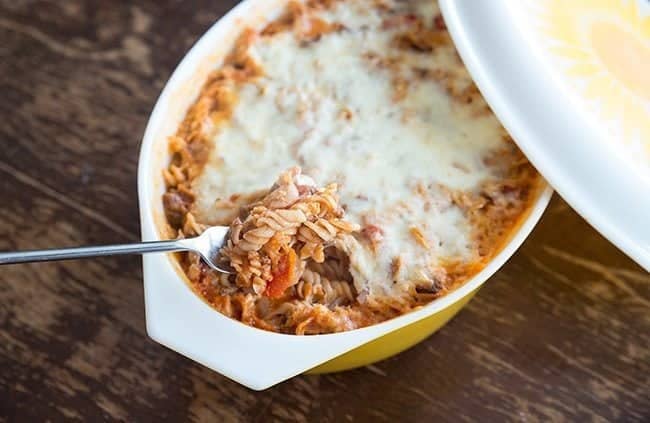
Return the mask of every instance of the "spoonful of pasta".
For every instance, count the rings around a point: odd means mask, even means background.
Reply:
[[[123,254],[135,254],[188,251],[198,254],[207,265],[215,271],[228,274],[236,273],[238,286],[248,288],[257,294],[263,293],[270,297],[281,297],[288,288],[298,283],[309,261],[321,264],[325,259],[325,249],[335,245],[342,247],[355,242],[351,234],[360,231],[359,225],[345,220],[343,207],[339,204],[338,185],[333,183],[321,188],[317,187],[312,178],[302,174],[300,168],[294,167],[282,173],[274,185],[267,191],[263,192],[248,205],[243,206],[238,217],[234,219],[230,226],[212,226],[199,228],[200,234],[196,237],[132,244],[99,246],[0,253],[0,264],[8,264],[72,259]]]

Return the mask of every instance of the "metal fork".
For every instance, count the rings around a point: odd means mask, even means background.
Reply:
[[[0,265],[7,264],[63,260],[113,255],[136,254],[168,252],[191,251],[199,254],[210,267],[219,272],[232,273],[227,269],[221,266],[216,262],[219,251],[224,244],[229,228],[222,226],[213,226],[204,231],[200,236],[192,238],[164,241],[147,242],[131,244],[80,247],[72,248],[37,250],[0,253]]]

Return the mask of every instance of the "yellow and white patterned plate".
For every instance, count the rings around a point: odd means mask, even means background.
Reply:
[[[647,171],[650,167],[650,16],[646,13],[650,6],[649,1],[593,0],[529,0],[521,10],[535,17],[536,40],[562,75],[565,83],[571,84],[587,110],[602,123],[609,141],[617,143],[636,165]]]
[[[452,36],[467,67],[496,114],[531,161],[563,197],[596,228],[641,265],[650,271],[650,0],[479,0],[441,0],[441,7]]]

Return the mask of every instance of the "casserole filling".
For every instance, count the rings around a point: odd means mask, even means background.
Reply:
[[[349,330],[382,321],[419,307],[457,287],[485,266],[511,234],[533,200],[541,179],[507,135],[480,95],[455,50],[434,0],[312,0],[289,2],[282,14],[261,28],[245,28],[225,62],[212,73],[169,144],[173,158],[164,173],[167,190],[163,198],[170,237],[194,236],[210,225],[231,225],[231,240],[222,257],[237,271],[234,276],[215,274],[193,254],[178,256],[195,291],[222,313],[259,328],[287,333],[312,334]]]

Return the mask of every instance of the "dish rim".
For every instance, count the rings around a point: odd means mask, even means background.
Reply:
[[[374,325],[345,332],[317,335],[301,336],[271,332],[251,327],[223,315],[203,301],[192,289],[175,259],[170,255],[148,255],[143,258],[143,271],[147,333],[154,340],[236,381],[256,390],[264,389],[323,363],[377,338],[441,311],[475,291],[507,261],[528,236],[546,208],[553,192],[549,185],[541,178],[536,197],[501,249],[482,270],[451,292],[416,310]],[[162,207],[162,170],[167,161],[167,137],[171,132],[164,130],[165,126],[175,129],[174,119],[168,119],[172,109],[182,109],[181,117],[187,107],[178,107],[178,95],[203,83],[205,75],[200,76],[206,64],[216,64],[228,50],[222,42],[222,51],[215,52],[215,41],[232,38],[244,27],[277,13],[286,0],[244,0],[211,26],[184,56],[165,85],[149,118],[142,141],[138,166],[138,191],[142,236],[145,241],[161,240],[160,224],[164,218]],[[269,368],[256,362],[251,346],[258,346],[275,365]],[[214,354],[224,336],[229,336],[229,348],[220,350],[221,354]],[[218,333],[206,342],[205,333]],[[191,327],[182,323],[191,322]]]

